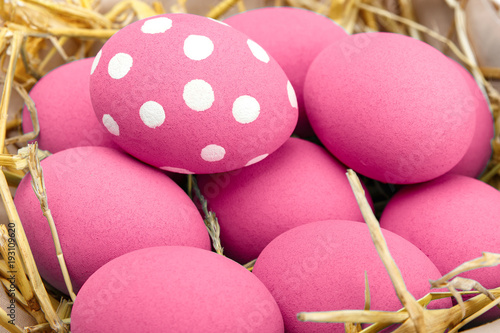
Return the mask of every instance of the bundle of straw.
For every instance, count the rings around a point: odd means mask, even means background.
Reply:
[[[75,298],[67,272],[55,225],[48,208],[40,161],[50,153],[37,150],[36,144],[23,148],[29,140],[35,139],[40,130],[37,120],[36,108],[27,91],[45,74],[62,63],[95,55],[103,42],[118,30],[132,21],[168,12],[187,12],[187,5],[194,0],[184,0],[146,3],[138,0],[122,0],[103,13],[96,0],[68,0],[64,2],[53,0],[1,0],[0,56],[2,91],[0,110],[0,191],[9,221],[7,226],[0,226],[0,277],[7,289],[6,279],[15,271],[15,301],[39,324],[24,328],[12,323],[6,312],[0,308],[0,325],[10,332],[69,332],[71,305]],[[468,270],[500,264],[500,254],[484,253],[482,257],[466,263],[431,284],[435,288],[449,288],[449,293],[431,293],[417,302],[406,289],[400,273],[390,254],[375,217],[368,204],[356,175],[349,170],[348,177],[381,259],[388,271],[403,308],[397,312],[378,312],[369,310],[369,292],[365,310],[353,310],[298,314],[299,320],[325,322],[345,322],[346,332],[376,332],[393,323],[403,323],[396,332],[455,332],[476,317],[500,303],[500,288],[486,291],[478,282],[454,277]],[[302,7],[329,16],[345,28],[348,33],[375,31],[388,31],[407,35],[426,41],[441,44],[444,52],[451,54],[468,68],[488,98],[495,119],[496,136],[492,142],[494,153],[482,180],[500,190],[500,95],[491,82],[500,80],[500,68],[479,67],[473,41],[467,31],[466,1],[442,0],[453,14],[454,19],[445,36],[417,21],[412,0],[270,0],[261,2],[269,5]],[[27,172],[32,172],[33,188],[39,199],[42,210],[52,228],[59,261],[70,292],[69,296],[58,294],[41,280],[9,188],[15,188]],[[208,11],[200,14],[219,19],[232,10],[244,11],[249,0],[222,0]],[[206,202],[197,191],[195,179],[190,178],[190,183],[204,206],[207,227],[218,252],[223,254],[216,216],[206,208]],[[448,309],[430,311],[424,308],[430,301],[445,297],[456,297],[458,305]],[[20,129],[21,109],[23,102],[30,112],[34,127],[34,132],[23,134]],[[460,297],[465,293],[456,289],[468,290],[480,294],[465,302]],[[10,238],[16,238],[14,250],[8,246]],[[362,331],[360,323],[376,323]],[[252,262],[247,265],[251,271]]]

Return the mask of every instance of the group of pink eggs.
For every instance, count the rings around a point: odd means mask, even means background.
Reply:
[[[134,22],[113,35],[94,58],[79,60],[55,69],[39,81],[30,94],[36,104],[41,130],[39,146],[55,153],[42,161],[49,206],[55,221],[73,286],[78,293],[71,317],[71,332],[344,332],[343,324],[302,323],[295,318],[298,312],[364,308],[365,270],[370,284],[372,310],[396,310],[401,307],[386,272],[377,255],[345,174],[347,168],[380,182],[404,185],[387,204],[380,221],[384,236],[411,293],[418,299],[430,291],[428,280],[438,278],[465,261],[481,256],[481,251],[500,252],[500,192],[477,179],[490,158],[493,123],[488,104],[473,78],[463,67],[426,44],[406,36],[387,33],[346,34],[342,28],[326,17],[299,8],[262,8],[235,15],[222,22],[190,14],[166,14]],[[49,227],[43,216],[27,175],[17,190],[15,201],[42,278],[62,292],[67,292],[55,253]],[[175,173],[196,174],[200,190],[219,219],[224,256],[213,253],[200,211],[185,192],[162,169],[175,179]],[[464,273],[490,289],[500,285],[499,267]],[[30,114],[24,110],[23,130],[31,131]],[[451,299],[430,303],[434,307],[451,307]],[[240,265],[257,258],[253,273]],[[303,139],[316,135],[324,146]]]

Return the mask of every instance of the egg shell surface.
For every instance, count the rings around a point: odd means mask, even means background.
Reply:
[[[34,85],[29,94],[36,106],[40,130],[40,134],[37,139],[40,148],[55,153],[65,149],[83,146],[101,146],[119,149],[118,145],[113,142],[112,135],[101,126],[95,115],[90,98],[89,87],[89,74],[94,58],[88,58],[68,63],[56,68],[44,76]],[[22,126],[24,134],[33,131],[33,126],[30,114],[26,106],[24,106]]]
[[[282,147],[261,162],[234,172],[212,175],[201,175],[197,177],[201,191],[207,200],[210,208],[216,213],[221,229],[221,236],[226,255],[241,263],[246,263],[256,258],[269,242],[282,233],[299,225],[324,219],[347,219],[357,221],[364,221],[346,176],[346,168],[324,149],[311,142],[296,138],[290,138]]]
[[[484,96],[473,77],[463,66],[451,59],[450,60],[459,70],[468,84],[470,89],[469,98],[463,106],[465,108],[474,108],[476,115],[476,126],[472,140],[470,145],[464,156],[456,166],[451,169],[448,173],[472,177],[478,177],[485,169],[491,157],[492,152],[491,141],[494,136],[494,122],[492,114],[487,102]]]
[[[446,175],[433,181],[406,187],[400,190],[390,201],[383,212],[380,221],[381,226],[407,239],[421,249],[436,265],[443,275],[465,262],[481,256],[484,251],[496,253],[500,253],[500,226],[497,219],[500,214],[500,192],[494,188],[478,180],[468,177],[457,175]],[[486,288],[497,288],[500,284],[500,266],[486,269],[475,270],[461,274],[461,276],[477,280]]]
[[[365,271],[369,282],[372,310],[395,311],[402,307],[385,268],[377,253],[370,236],[369,229],[365,223],[337,220],[310,223],[297,227],[282,234],[275,239],[262,251],[255,264],[253,272],[267,287],[279,305],[284,321],[286,331],[295,333],[304,332],[344,332],[344,325],[337,323],[328,324],[322,323],[301,322],[297,320],[297,313],[302,312],[346,310],[360,310],[364,309]],[[419,249],[401,237],[387,230],[381,230],[390,251],[402,274],[408,289],[417,299],[426,295],[430,290],[428,279],[436,279],[440,277],[438,269]],[[452,305],[446,298],[438,303],[431,303],[431,307],[442,307]]]
[[[268,7],[248,11],[229,17],[223,21],[230,26],[246,34],[264,48],[279,64],[284,70],[296,92],[299,110],[299,117],[295,132],[303,137],[314,135],[306,115],[303,97],[303,86],[308,68],[317,55],[326,47],[332,43],[347,36],[345,30],[332,20],[313,11],[298,8],[286,7]]]
[[[475,127],[475,113],[472,108],[462,108],[471,96],[468,82],[446,56],[427,44],[403,35],[379,32],[354,34],[331,45],[321,52],[309,68],[304,87],[304,96],[308,118],[316,134],[329,151],[342,162],[359,173],[385,183],[407,184],[427,181],[443,175],[456,165],[464,155],[471,142]]]
[[[138,161],[123,153],[110,148],[98,147],[79,147],[62,151],[48,157],[41,162],[47,192],[48,204],[53,216],[70,276],[75,290],[78,291],[85,281],[100,267],[114,258],[128,252],[150,246],[171,245],[192,246],[210,250],[210,241],[203,220],[196,207],[184,191],[162,172]],[[15,202],[41,276],[56,288],[65,293],[66,289],[57,258],[49,226],[40,209],[40,204],[31,187],[31,178],[29,173],[20,184],[15,197]]]
[[[231,260],[216,253],[189,247],[166,246],[143,249],[126,254],[106,264],[90,277],[78,294],[72,312],[71,328],[74,333],[110,332],[110,328],[115,332],[125,333],[140,332],[263,332],[274,333],[283,332],[283,321],[279,308],[268,290],[251,272]]]
[[[228,171],[243,167],[259,156],[271,153],[284,143],[293,131],[297,122],[298,113],[296,96],[292,86],[285,74],[278,64],[262,47],[242,33],[221,22],[190,14],[165,14],[135,22],[122,29],[110,38],[98,54],[91,71],[90,88],[92,101],[97,117],[112,134],[116,143],[133,156],[147,163],[168,171],[183,173],[211,173]]]
[[[482,252],[500,253],[500,226],[497,221],[500,213],[500,192],[494,188],[476,179],[463,176],[450,174],[426,183],[409,186],[401,190],[393,197],[384,210],[380,220],[381,226],[396,233],[410,241],[422,250],[436,265],[443,275],[449,272],[463,263],[481,256]],[[459,275],[462,277],[475,280],[488,289],[497,288],[500,284],[500,266],[473,270]],[[495,308],[479,318],[480,321],[488,321],[500,315],[500,311]]]

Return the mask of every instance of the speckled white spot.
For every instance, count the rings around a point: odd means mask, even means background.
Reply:
[[[250,160],[245,166],[249,166],[257,163],[261,161],[266,158],[266,157],[270,155],[268,154],[265,154],[258,156]]]
[[[185,39],[183,49],[185,54],[189,59],[198,61],[205,59],[211,55],[214,49],[214,45],[212,41],[208,37],[199,35],[190,35]]]
[[[166,17],[157,17],[159,18],[155,18],[145,21],[141,28],[142,33],[151,34],[163,33],[165,32],[172,27],[172,20]]]
[[[164,167],[160,167],[160,169],[171,172],[175,173],[186,174],[194,174],[194,173],[186,169],[173,167],[165,166]]]
[[[110,133],[116,136],[119,136],[120,133],[118,124],[117,123],[113,118],[112,116],[108,114],[104,114],[102,120],[102,121],[104,125]]]
[[[260,113],[260,106],[257,100],[253,97],[246,95],[244,95],[239,97],[234,101],[232,109],[232,113],[234,117],[239,123],[246,124],[250,123],[256,120]]]
[[[201,150],[201,156],[203,160],[210,162],[216,162],[222,160],[224,157],[226,152],[224,148],[218,145],[212,144],[210,144]]]
[[[155,128],[163,124],[165,120],[165,112],[162,106],[158,103],[154,101],[148,101],[143,104],[140,109],[140,117],[145,125],[151,128]]]
[[[293,108],[298,108],[298,104],[296,96],[296,94],[292,85],[290,82],[291,81],[288,81],[287,86],[287,90],[288,96],[290,103]]]
[[[270,58],[266,51],[259,45],[251,39],[247,39],[247,44],[250,50],[255,57],[259,60],[265,63],[269,63]]]
[[[133,64],[133,58],[129,54],[123,53],[118,53],[109,61],[108,68],[108,72],[110,76],[114,79],[120,79],[126,76],[130,70]]]
[[[215,99],[214,92],[210,84],[203,80],[196,79],[187,83],[184,87],[183,94],[183,98],[185,102],[188,107],[195,111],[205,111],[211,107]]]
[[[97,67],[100,60],[102,54],[102,50],[100,50],[97,54],[92,64],[91,69],[91,75],[92,75]]]

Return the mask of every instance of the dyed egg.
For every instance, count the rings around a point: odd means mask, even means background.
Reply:
[[[492,152],[491,141],[494,136],[494,130],[493,117],[491,111],[485,98],[471,74],[461,65],[450,59],[462,73],[463,79],[468,82],[470,89],[469,97],[468,101],[464,103],[463,108],[470,108],[476,112],[476,126],[471,143],[466,153],[459,163],[449,171],[449,173],[462,175],[472,177],[478,177],[486,167],[491,156]]]
[[[395,311],[402,308],[386,270],[378,255],[371,239],[368,227],[365,223],[338,220],[311,223],[297,227],[277,237],[265,248],[256,261],[253,272],[268,288],[278,304],[283,316],[286,331],[295,333],[304,332],[344,332],[344,324],[332,323],[333,324],[302,322],[297,320],[297,313],[304,312],[346,310],[360,310],[364,309],[365,271],[368,278],[371,297],[371,310]],[[429,279],[436,279],[440,277],[440,273],[433,263],[416,247],[401,237],[387,230],[381,230],[392,255],[400,270],[409,291],[418,299],[430,292]],[[451,306],[451,302],[446,299],[430,305],[436,307]]]
[[[433,261],[443,274],[447,273],[464,262],[481,256],[484,251],[500,253],[500,226],[497,221],[500,213],[500,192],[494,188],[476,179],[457,175],[447,175],[430,182],[403,188],[391,200],[384,210],[380,222],[381,226],[398,234],[412,242],[424,252]],[[476,270],[461,274],[461,276],[477,280],[487,288],[494,288],[500,286],[500,266],[486,269]],[[463,239],[466,232],[467,242]]]
[[[53,70],[40,79],[30,92],[30,96],[34,101],[37,111],[40,128],[40,134],[37,139],[40,148],[55,153],[65,149],[83,146],[102,146],[114,148],[119,148],[112,140],[112,135],[99,124],[92,107],[89,91],[89,74],[94,58],[87,58],[65,64]],[[23,129],[25,133],[33,131],[33,125],[26,105],[23,110]]]
[[[130,333],[141,332],[259,332],[274,333],[283,332],[283,321],[278,306],[265,286],[248,270],[229,259],[215,253],[190,247],[167,246],[143,249],[126,254],[109,262],[92,275],[79,292],[72,311],[71,328],[73,333],[112,332]]]
[[[281,148],[259,163],[230,173],[198,176],[198,180],[201,191],[208,201],[209,206],[216,214],[221,227],[221,238],[226,255],[241,263],[245,263],[256,258],[269,242],[282,233],[299,225],[320,220],[333,219],[348,219],[356,221],[364,221],[346,176],[346,168],[324,149],[310,142],[291,137]]]
[[[406,36],[388,33],[360,33],[346,38],[326,48],[313,62],[306,77],[304,95],[308,117],[315,132],[328,150],[342,162],[361,174],[386,183],[408,184],[431,180],[451,170],[465,155],[474,134],[476,113],[473,108],[464,107],[469,101],[471,92],[468,81],[448,58],[427,44]]]
[[[224,22],[247,35],[262,46],[282,67],[289,79],[297,95],[299,114],[298,122],[295,132],[302,136],[311,136],[313,133],[306,115],[303,97],[303,86],[308,68],[317,55],[325,48],[332,43],[347,36],[346,31],[332,20],[315,12],[297,8],[287,7],[268,7],[249,11],[225,19]]]
[[[150,246],[171,245],[192,246],[210,250],[210,241],[202,218],[193,203],[183,190],[159,170],[154,169],[116,150],[102,147],[80,147],[62,151],[47,158],[41,162],[47,191],[48,204],[53,216],[70,276],[75,290],[79,290],[88,277],[110,260],[128,252]],[[41,211],[40,204],[31,187],[31,178],[29,173],[20,184],[15,197],[15,202],[41,276],[60,291],[67,291],[57,259],[48,223]]]
[[[381,226],[396,233],[405,238],[417,246],[432,260],[443,275],[449,272],[463,263],[481,256],[482,252],[500,253],[500,226],[498,222],[498,217],[500,213],[500,192],[494,188],[476,179],[457,175],[446,175],[430,182],[406,187],[394,196],[385,208],[380,221]],[[498,287],[500,283],[500,266],[479,269],[460,274],[461,277],[473,279],[489,289]],[[479,319],[483,321],[487,321],[500,315],[499,309],[493,309]]]
[[[98,118],[112,135],[116,143],[133,156],[147,163],[168,171],[183,173],[210,173],[234,170],[250,164],[255,160],[274,151],[285,142],[292,132],[297,122],[298,113],[295,93],[285,74],[278,64],[263,48],[240,32],[223,23],[204,17],[187,14],[166,14],[135,22],[127,26],[111,37],[98,54],[91,70],[90,89],[93,105]]]

